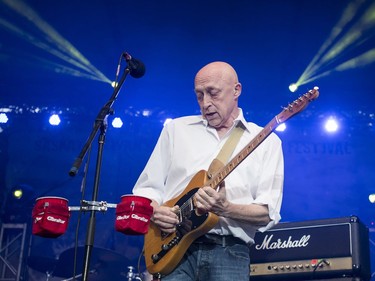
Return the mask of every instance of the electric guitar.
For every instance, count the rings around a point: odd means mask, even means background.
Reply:
[[[199,171],[191,180],[182,193],[177,197],[166,202],[164,206],[172,207],[176,205],[181,206],[177,214],[180,222],[176,227],[176,232],[169,234],[164,233],[151,221],[148,232],[145,236],[144,245],[145,252],[144,252],[146,267],[151,274],[160,274],[164,275],[170,273],[178,264],[187,250],[194,240],[211,230],[217,224],[219,217],[211,212],[200,214],[195,208],[193,198],[198,189],[204,186],[209,186],[216,189],[233,170],[248,156],[275,130],[277,126],[303,110],[308,104],[319,96],[318,87],[314,87],[314,89],[309,91],[291,103],[286,107],[265,126],[247,145],[224,166],[220,169],[211,177],[203,170]]]

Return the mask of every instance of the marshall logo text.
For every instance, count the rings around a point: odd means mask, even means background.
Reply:
[[[297,239],[293,240],[292,236],[291,236],[286,240],[281,240],[280,238],[274,241],[272,240],[273,236],[273,234],[271,235],[266,235],[263,240],[262,244],[259,244],[255,245],[255,249],[258,250],[271,250],[276,249],[297,248],[302,248],[307,247],[309,243],[310,235],[303,235],[299,240]]]

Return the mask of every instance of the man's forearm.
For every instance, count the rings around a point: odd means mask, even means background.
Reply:
[[[251,204],[248,205],[244,204],[236,204],[229,202],[228,203],[226,210],[219,214],[218,215],[232,219],[250,223],[256,225],[262,226],[267,225],[270,221],[268,206],[267,205]]]

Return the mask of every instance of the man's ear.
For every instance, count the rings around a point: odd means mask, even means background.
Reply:
[[[241,83],[237,83],[235,86],[235,92],[234,94],[237,99],[241,94],[242,90],[242,86]]]

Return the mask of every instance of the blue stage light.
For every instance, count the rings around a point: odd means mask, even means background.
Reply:
[[[121,118],[117,117],[115,118],[114,118],[112,122],[112,126],[115,128],[121,128],[123,126],[123,122],[122,122]]]
[[[332,117],[329,117],[325,124],[325,128],[327,132],[336,132],[338,130],[339,126],[338,122],[337,121],[334,117],[330,116]]]
[[[0,113],[0,123],[4,123],[3,124],[7,123],[9,119],[8,118],[6,114],[7,113]]]
[[[276,131],[282,132],[286,130],[286,124],[285,123],[281,123],[276,129]]]
[[[59,116],[58,114],[55,114],[51,115],[49,119],[49,123],[54,126],[58,126],[59,125],[61,121]]]

